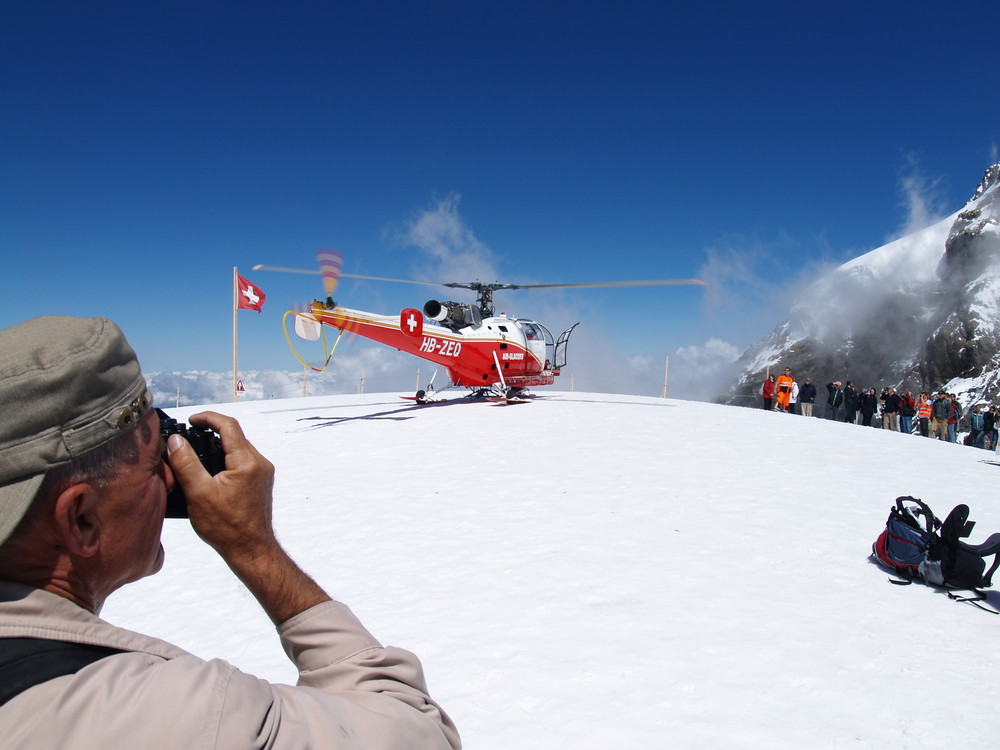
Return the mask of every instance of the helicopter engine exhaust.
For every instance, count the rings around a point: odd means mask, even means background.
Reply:
[[[423,306],[423,312],[425,316],[448,327],[455,329],[471,325],[478,325],[482,322],[479,308],[470,305],[453,302],[443,302],[436,300],[430,300]]]

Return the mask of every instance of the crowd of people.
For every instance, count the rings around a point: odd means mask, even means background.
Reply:
[[[1000,425],[1000,407],[975,405],[965,414],[955,394],[923,392],[916,396],[911,390],[898,394],[894,388],[858,388],[850,381],[833,381],[825,385],[826,399],[822,414],[814,411],[817,400],[823,395],[808,376],[801,385],[793,378],[790,368],[785,368],[781,376],[768,375],[759,391],[764,409],[823,418],[930,437],[957,443],[964,418],[968,433],[963,439],[964,444],[990,450],[997,450]]]

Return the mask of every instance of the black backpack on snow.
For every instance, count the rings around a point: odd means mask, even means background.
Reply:
[[[992,534],[983,544],[973,545],[960,541],[970,536],[975,523],[968,521],[969,507],[963,504],[956,506],[942,524],[927,505],[917,498],[903,496],[897,498],[890,512],[885,528],[872,546],[872,558],[883,567],[906,579],[892,582],[903,584],[916,580],[935,586],[974,591],[975,597],[957,597],[949,592],[949,597],[966,601],[977,601],[987,598],[980,589],[992,586],[992,576],[1000,564],[1000,533]],[[995,558],[987,571],[985,558],[992,556]]]

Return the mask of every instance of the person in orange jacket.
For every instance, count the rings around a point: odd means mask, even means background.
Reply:
[[[777,378],[776,383],[776,409],[782,411],[787,411],[792,390],[795,381],[792,377],[790,368],[785,368],[784,373]]]
[[[929,437],[930,433],[929,427],[932,414],[932,401],[929,392],[921,392],[917,409],[920,433],[924,437]]]

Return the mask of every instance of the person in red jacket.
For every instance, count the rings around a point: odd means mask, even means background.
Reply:
[[[910,390],[901,395],[900,412],[900,431],[911,435],[913,431],[913,419],[917,412],[917,404],[913,394]]]
[[[775,395],[776,388],[775,383],[775,376],[769,375],[762,385],[759,392],[763,399],[763,408],[770,411],[773,407],[773,402]]]

